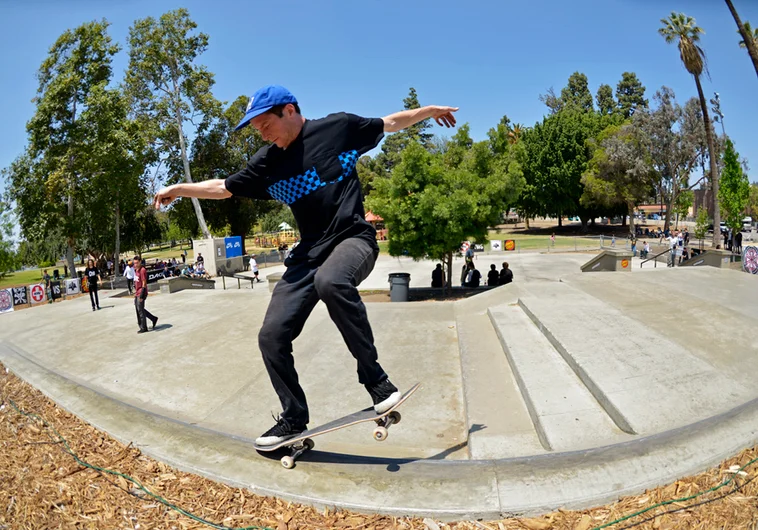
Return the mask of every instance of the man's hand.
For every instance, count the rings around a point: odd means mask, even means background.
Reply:
[[[172,190],[173,186],[169,186],[163,188],[156,193],[154,199],[154,206],[156,210],[159,210],[161,206],[166,206],[173,202],[178,197],[177,193]]]
[[[459,107],[436,106],[430,106],[432,113],[431,117],[434,118],[438,125],[448,127],[454,127],[456,124],[456,120],[453,113],[459,110]]]

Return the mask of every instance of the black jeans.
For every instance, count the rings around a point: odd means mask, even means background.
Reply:
[[[129,294],[132,294],[134,286],[134,279],[128,279],[127,277],[127,285]]]
[[[291,423],[304,426],[309,422],[309,413],[305,395],[299,383],[292,353],[292,342],[301,332],[308,317],[319,300],[326,304],[329,314],[339,330],[357,364],[358,379],[361,384],[375,384],[388,377],[377,361],[378,357],[365,307],[356,288],[372,271],[378,254],[378,247],[363,239],[351,238],[338,244],[321,266],[299,263],[288,267],[282,278],[274,289],[259,336],[259,347],[274,388],[280,399],[283,411],[281,416]]]
[[[149,312],[145,307],[145,301],[139,297],[135,297],[135,306],[137,317],[138,324],[141,329],[147,331],[147,327],[146,322],[148,318],[153,321],[157,318]]]
[[[99,304],[98,291],[97,287],[90,286],[89,289],[89,294],[93,309],[97,306],[99,309]]]

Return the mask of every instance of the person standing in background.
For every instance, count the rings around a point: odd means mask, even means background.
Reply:
[[[146,323],[146,319],[150,319],[152,323],[152,329],[155,329],[158,318],[145,309],[145,302],[148,295],[147,278],[146,270],[142,265],[140,256],[134,256],[133,261],[135,272],[135,306],[139,328],[138,333],[143,333],[148,331]]]
[[[90,259],[89,258],[87,267],[84,272],[87,279],[89,294],[93,312],[100,309],[98,294],[98,281],[100,273],[96,267],[94,260]]]
[[[134,286],[135,272],[131,261],[126,263],[125,268],[123,275],[127,280],[127,285],[129,294],[133,294]]]

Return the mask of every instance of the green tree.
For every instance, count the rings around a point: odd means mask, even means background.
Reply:
[[[566,108],[557,113],[546,117],[532,128],[525,131],[521,141],[525,149],[526,156],[523,168],[525,185],[517,203],[517,208],[526,219],[536,216],[549,216],[558,218],[560,227],[562,215],[580,215],[585,229],[587,221],[596,215],[596,209],[579,203],[584,190],[581,179],[591,155],[588,146],[588,140],[595,137],[606,127],[613,122],[613,116],[601,116],[594,112],[586,112],[570,108]]]
[[[582,179],[584,189],[581,201],[586,205],[594,203],[607,208],[620,204],[624,206],[630,219],[629,230],[634,235],[634,215],[636,206],[647,198],[655,178],[655,173],[650,156],[649,139],[643,131],[631,124],[610,126],[601,133],[596,140],[590,140],[592,155]]]
[[[27,150],[5,172],[9,185],[10,196],[15,204],[23,236],[28,240],[42,240],[45,233],[60,226],[67,242],[66,256],[69,269],[73,275],[75,253],[86,216],[91,206],[85,191],[87,180],[92,177],[91,148],[91,120],[86,118],[93,96],[103,90],[111,76],[111,59],[118,49],[107,34],[108,22],[90,22],[63,33],[52,46],[38,73],[39,84],[35,100],[35,113],[27,125],[29,144]]]
[[[157,20],[151,17],[135,21],[129,32],[129,65],[125,79],[125,86],[132,100],[133,107],[142,129],[155,149],[155,158],[166,159],[170,171],[169,181],[184,180],[191,183],[192,179],[184,129],[185,123],[197,119],[217,116],[220,112],[220,103],[210,94],[214,81],[213,75],[203,66],[195,64],[199,56],[208,48],[208,35],[194,32],[197,26],[186,9],[181,8],[164,14]],[[200,230],[204,238],[209,238],[210,234],[198,199],[192,198],[192,203]]]
[[[723,159],[723,171],[721,177],[721,184],[718,198],[720,205],[724,212],[724,220],[727,226],[736,232],[741,229],[743,216],[748,205],[750,194],[750,184],[739,160],[739,155],[735,150],[731,140],[727,138]]]
[[[573,107],[582,111],[589,112],[593,110],[593,100],[592,95],[588,87],[588,80],[585,74],[579,72],[575,72],[569,77],[567,86],[562,89],[561,94],[561,100],[564,107]]]
[[[427,119],[388,136],[385,139],[382,145],[382,152],[383,156],[377,158],[382,164],[385,170],[388,174],[399,161],[400,154],[410,143],[415,141],[428,150],[432,149],[432,133],[425,132],[432,127],[431,120]],[[409,90],[409,95],[403,101],[403,106],[404,110],[409,110],[421,108],[415,88],[411,87]]]
[[[193,144],[193,154],[191,162],[192,171],[196,179],[200,181],[212,178],[224,178],[243,169],[256,152],[265,144],[259,132],[253,127],[247,127],[238,131],[233,130],[243,118],[248,98],[242,94],[224,110],[223,114],[210,125],[201,127],[202,133],[197,136]],[[232,234],[240,236],[243,241],[243,253],[247,252],[244,241],[261,216],[275,208],[275,201],[265,201],[235,196],[222,201],[206,200],[202,201],[203,208],[206,212],[210,226],[217,233],[224,232],[228,229]],[[190,217],[187,207],[190,203],[183,199],[175,204],[170,211],[172,221],[182,226],[180,219]]]
[[[487,142],[473,143],[468,135],[468,128],[463,126],[451,140],[446,155],[431,153],[414,141],[402,152],[400,162],[393,170],[390,179],[381,179],[367,202],[371,210],[383,218],[389,231],[389,252],[393,255],[409,255],[415,259],[429,257],[444,264],[449,287],[452,281],[452,260],[462,241],[471,238],[481,241],[486,240],[487,228],[498,222],[502,211],[514,202],[523,184],[521,171],[522,145],[516,144],[505,154],[496,157]]]
[[[754,220],[758,220],[758,183],[751,183],[750,186],[748,202],[747,209],[748,215],[750,215]]]
[[[749,22],[742,23],[738,14],[733,4],[732,0],[726,0],[726,3],[737,25],[739,34],[741,35],[742,39],[740,46],[747,49],[757,74],[758,76],[758,28],[752,32]]]
[[[616,102],[613,97],[613,90],[611,86],[606,84],[601,84],[598,89],[596,96],[596,101],[599,113],[602,115],[612,114],[616,108]]]
[[[633,121],[650,139],[649,145],[651,160],[657,174],[654,186],[662,204],[666,204],[666,212],[664,228],[668,228],[681,192],[693,188],[700,181],[689,184],[689,177],[694,169],[707,153],[705,134],[699,104],[695,98],[690,99],[683,108],[676,102],[674,91],[667,87],[662,87],[653,97],[658,106],[654,109],[643,109],[635,113]]]
[[[668,44],[677,41],[682,62],[688,72],[694,77],[700,103],[709,153],[711,187],[714,199],[714,226],[720,226],[720,220],[719,201],[715,198],[719,196],[719,176],[717,164],[717,155],[712,127],[708,114],[708,110],[700,79],[705,69],[705,53],[698,44],[700,37],[704,32],[696,23],[695,19],[684,14],[672,12],[668,19],[660,19],[663,26],[659,31]],[[720,233],[715,229],[712,243],[714,247],[719,244]]]
[[[645,89],[634,72],[624,72],[616,88],[616,97],[618,101],[618,110],[622,117],[626,119],[631,117],[637,110],[648,106],[648,102],[644,97]]]
[[[696,225],[694,229],[694,233],[695,237],[700,241],[700,247],[702,250],[702,241],[706,236],[708,229],[709,225],[711,221],[708,216],[707,208],[703,207],[700,208],[696,217]]]
[[[0,201],[0,279],[17,269],[20,264],[17,253],[14,249],[12,237],[12,221],[10,216],[11,210],[9,206],[5,203]]]
[[[548,90],[546,94],[541,94],[538,99],[545,104],[550,110],[550,114],[556,114],[562,109],[564,105],[562,100],[560,96],[556,95],[554,90],[551,86]]]
[[[89,132],[86,140],[89,154],[84,172],[88,177],[82,186],[91,206],[84,213],[85,219],[82,225],[82,247],[86,253],[98,257],[103,254],[111,255],[117,259],[121,252],[123,227],[139,212],[148,206],[147,182],[145,178],[146,166],[149,157],[147,145],[136,121],[129,118],[130,106],[127,98],[120,89],[109,89],[98,87],[92,92],[87,110],[82,113],[82,123],[86,124]],[[139,232],[131,231],[132,238],[124,242],[127,248],[141,248],[142,242]]]

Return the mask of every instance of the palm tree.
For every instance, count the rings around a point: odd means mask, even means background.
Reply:
[[[743,39],[740,43],[740,47],[746,47],[751,58],[757,75],[758,75],[758,28],[752,33],[749,22],[742,24],[738,14],[731,0],[726,0],[726,3],[738,27],[738,31]]]
[[[508,143],[512,145],[516,143],[520,140],[522,133],[523,135],[524,125],[518,123],[509,128],[508,137]]]
[[[700,78],[706,68],[705,63],[705,53],[699,45],[700,35],[704,34],[704,30],[696,25],[695,19],[684,14],[672,12],[668,19],[661,19],[663,26],[659,31],[668,44],[678,40],[678,46],[680,53],[680,57],[687,71],[694,76],[697,89],[704,122],[707,143],[709,152],[714,220],[713,248],[720,244],[720,214],[718,198],[719,179],[717,161],[718,152],[716,151],[713,132],[701,83]]]
[[[754,46],[758,46],[758,28],[754,29],[751,28],[750,22],[746,21],[743,26],[745,31],[750,39],[747,40],[752,40]],[[746,40],[741,40],[738,45],[742,48],[747,48]],[[742,33],[738,28],[737,33],[741,35]]]

